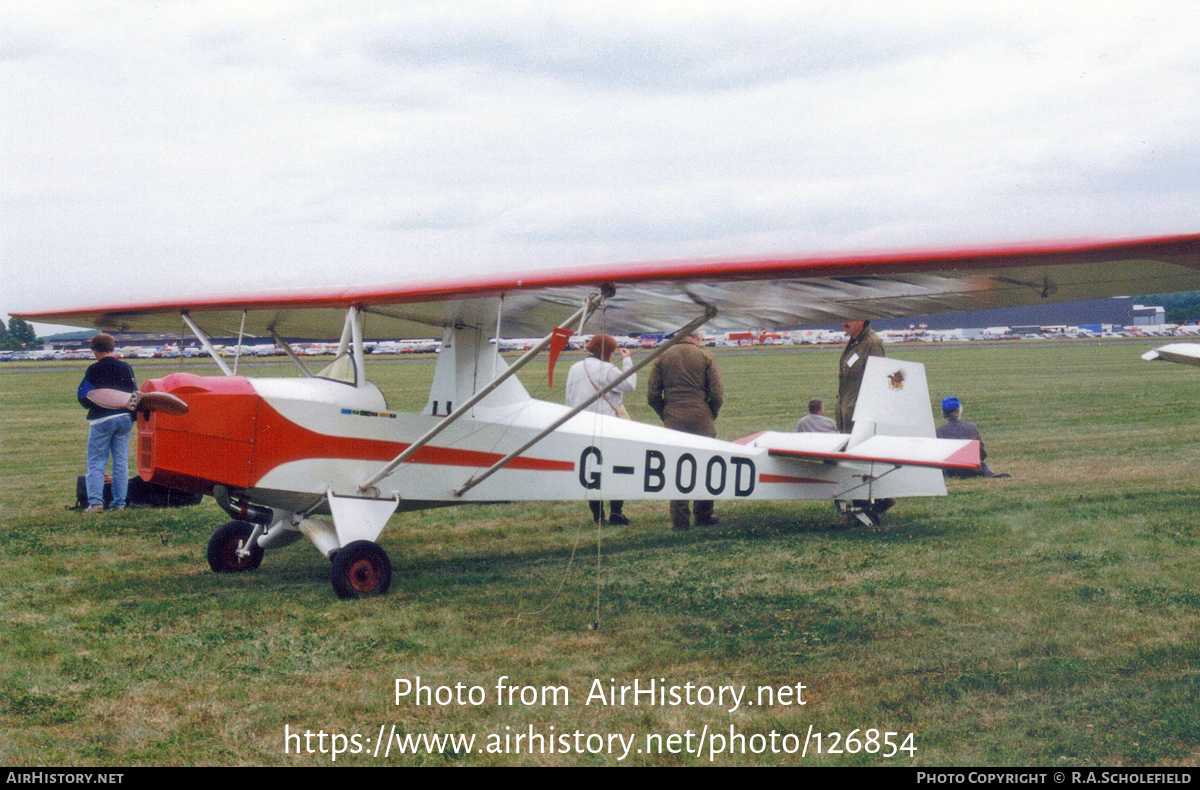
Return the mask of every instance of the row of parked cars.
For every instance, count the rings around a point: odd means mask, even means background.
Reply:
[[[923,341],[1000,340],[1041,340],[1053,338],[1129,338],[1200,337],[1200,327],[1193,325],[1167,325],[1151,327],[1138,327],[1136,331],[1127,330],[1096,332],[1078,329],[1048,333],[1019,332],[991,333],[962,337],[953,332],[933,332],[909,333],[886,330],[880,332],[886,343]],[[705,337],[705,346],[842,344],[846,336],[838,331],[804,332],[802,337],[778,337],[756,338],[757,342],[739,339],[735,341],[717,336]],[[0,350],[0,362],[31,360],[92,360],[94,355],[86,349],[71,349],[19,351]],[[177,345],[117,348],[118,356],[137,359],[193,357],[205,356],[204,350],[193,346],[184,347],[181,351]],[[440,349],[440,342],[435,340],[376,341],[368,344],[368,353],[379,354],[435,353]],[[330,355],[336,352],[337,344],[319,343],[296,343],[292,349],[300,356]],[[273,344],[242,345],[241,357],[283,355],[285,351]],[[501,340],[501,350],[526,350],[537,340]],[[662,340],[658,338],[617,338],[628,342],[621,345],[652,347]],[[231,358],[237,355],[237,346],[217,346],[223,356]],[[583,338],[579,338],[568,347],[579,347]]]

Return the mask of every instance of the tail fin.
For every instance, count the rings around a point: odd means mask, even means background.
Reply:
[[[936,437],[935,428],[925,372],[923,364],[871,356],[867,361],[861,386],[853,417],[854,426],[845,452],[853,453],[855,447],[876,436],[911,437]],[[882,476],[870,484],[870,497],[875,499],[917,495],[944,495],[946,491],[941,470],[930,468],[906,467]]]
[[[926,437],[935,437],[935,430],[924,366],[918,363],[871,356],[867,361],[860,391],[853,416],[854,425],[848,445],[848,449],[875,435]]]

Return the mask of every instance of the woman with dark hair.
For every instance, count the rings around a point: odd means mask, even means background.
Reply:
[[[606,334],[596,334],[584,346],[589,355],[569,369],[566,386],[566,404],[573,407],[583,403],[597,392],[622,375],[622,371],[610,362],[614,353],[619,353],[624,370],[628,370],[633,364],[630,352],[626,349],[619,349],[616,339]],[[601,414],[629,419],[628,413],[622,402],[622,397],[636,388],[636,374],[619,384],[589,406],[586,410]],[[615,500],[610,502],[609,524],[626,525],[631,522],[622,514],[623,502]],[[603,508],[601,501],[589,501],[594,520],[598,522],[604,520]]]

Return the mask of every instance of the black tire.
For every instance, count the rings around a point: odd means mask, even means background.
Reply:
[[[209,542],[207,552],[207,558],[212,571],[219,573],[233,573],[251,571],[260,567],[265,551],[256,544],[252,546],[248,557],[239,557],[237,551],[249,538],[254,529],[254,525],[244,521],[230,521],[216,530]]]
[[[331,581],[334,589],[338,596],[343,599],[371,597],[385,594],[389,588],[392,576],[392,567],[387,553],[373,541],[359,540],[350,543],[336,551],[332,558]]]

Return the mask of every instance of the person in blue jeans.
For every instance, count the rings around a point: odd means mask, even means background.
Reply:
[[[87,399],[87,393],[93,389],[113,389],[133,393],[138,388],[131,366],[116,357],[114,339],[108,334],[97,334],[90,340],[90,347],[97,360],[87,370],[79,389],[78,398],[81,405],[88,409],[89,435],[88,439],[86,484],[89,506],[82,512],[92,514],[104,511],[103,493],[105,468],[111,455],[112,461],[112,496],[111,507],[118,510],[125,508],[128,491],[128,468],[129,440],[133,424],[132,414],[129,410],[104,408]]]

